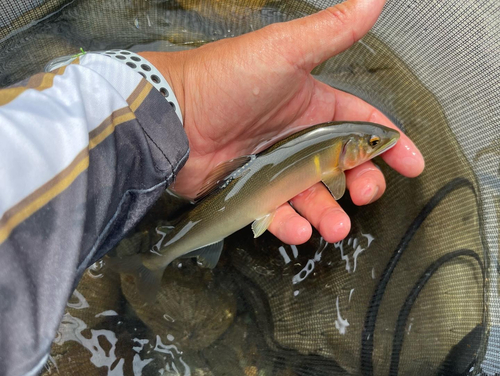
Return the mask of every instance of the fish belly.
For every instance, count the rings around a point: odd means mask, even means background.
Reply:
[[[262,184],[255,181],[246,181],[236,194],[230,195],[226,192],[212,198],[207,202],[194,210],[190,220],[180,224],[180,228],[176,228],[178,239],[167,247],[162,252],[165,256],[164,260],[169,262],[190,252],[203,247],[220,241],[237,231],[249,225],[255,220],[275,212],[278,207],[308,188],[319,182],[321,178],[313,162],[309,162],[295,167],[295,169],[274,179],[270,178],[264,179]]]

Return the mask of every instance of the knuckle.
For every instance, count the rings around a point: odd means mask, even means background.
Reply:
[[[351,13],[350,9],[346,4],[342,3],[335,6],[325,9],[325,14],[326,14],[333,18],[335,22],[341,23],[343,25],[347,25],[351,19]]]
[[[352,40],[352,45],[362,37],[357,35],[353,28],[354,24],[354,12],[352,8],[349,3],[342,3],[329,8],[325,9],[325,15],[331,19],[335,23],[339,25],[343,29],[348,30],[352,30],[351,34]]]

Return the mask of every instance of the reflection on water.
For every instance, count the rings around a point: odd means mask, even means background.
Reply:
[[[455,350],[462,357],[463,349],[444,345],[451,335],[459,340],[468,333],[463,323],[475,323],[479,329],[471,332],[475,351],[468,358],[468,366],[476,355],[482,333],[484,313],[482,290],[484,277],[480,253],[470,250],[454,250],[446,247],[442,256],[432,263],[428,255],[419,254],[416,259],[410,254],[426,244],[418,235],[432,228],[442,220],[451,221],[450,227],[465,231],[472,217],[461,212],[441,218],[432,216],[449,208],[450,200],[466,203],[469,196],[474,200],[472,185],[466,179],[457,179],[446,185],[431,198],[407,229],[401,229],[400,238],[405,248],[395,252],[399,259],[388,257],[396,247],[398,239],[384,238],[362,229],[363,222],[356,219],[350,237],[331,245],[315,233],[310,242],[300,246],[287,246],[268,234],[254,240],[251,231],[245,228],[227,239],[220,263],[214,270],[200,268],[193,260],[182,259],[167,268],[156,304],[147,306],[140,301],[133,277],[119,276],[99,263],[89,268],[70,301],[52,350],[48,372],[100,372],[106,375],[332,375],[359,374],[359,338],[371,340],[372,363],[379,368],[388,358],[399,362],[391,365],[391,374],[398,374],[397,369],[415,365],[416,359],[407,347],[428,348],[428,338],[437,340],[433,352],[441,351],[444,357],[436,357],[436,372],[444,358]],[[393,345],[387,350],[398,356],[380,357],[376,340],[381,337],[380,324]],[[383,294],[375,293],[376,304],[366,305],[375,286],[383,286]],[[132,251],[134,241],[124,241],[117,249],[118,253]],[[346,198],[343,204],[355,219],[357,210]],[[393,285],[391,272],[400,279],[401,273],[406,283]],[[375,321],[366,321],[366,314],[374,311],[377,306]],[[378,258],[390,261],[394,268],[384,268]],[[418,369],[430,369],[431,365],[426,360]],[[410,232],[413,240],[408,243],[404,231]],[[472,256],[480,264],[469,262],[465,256]],[[96,289],[104,291],[109,295],[95,294]],[[394,322],[387,309],[397,315]],[[430,260],[416,264],[418,259],[426,258]],[[384,272],[375,275],[376,269]]]
[[[312,73],[321,81],[361,97],[380,108],[416,142],[427,161],[426,170],[419,179],[404,179],[378,161],[389,185],[382,200],[363,208],[356,208],[346,195],[340,202],[351,217],[353,227],[348,239],[329,245],[317,233],[303,246],[286,246],[267,233],[255,240],[250,229],[243,229],[227,239],[219,265],[213,270],[201,269],[192,259],[179,260],[168,267],[155,305],[143,305],[132,278],[109,271],[102,260],[88,268],[68,304],[43,375],[238,375],[253,376],[390,375],[466,374],[482,358],[489,317],[483,274],[496,290],[498,281],[490,266],[491,257],[483,242],[483,219],[479,205],[476,178],[455,139],[438,102],[394,53],[371,34],[347,51],[317,67]],[[117,48],[176,50],[239,34],[314,12],[313,7],[298,1],[180,1],[51,0],[35,12],[29,12],[0,29],[0,87],[38,72],[52,58],[85,50]],[[180,208],[173,197],[165,194],[134,232],[117,247],[117,252],[136,253],[142,247],[151,248],[159,235],[154,231]],[[493,187],[488,198],[497,202],[500,195],[491,171],[479,177]],[[497,152],[494,144],[477,158],[489,158]],[[439,191],[461,181],[437,200]],[[48,16],[42,23],[32,21]]]

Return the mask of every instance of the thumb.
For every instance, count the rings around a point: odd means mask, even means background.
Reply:
[[[268,30],[268,39],[287,61],[296,66],[309,71],[322,62],[348,48],[364,36],[375,23],[380,14],[386,0],[348,0],[342,3],[306,17],[275,25]]]

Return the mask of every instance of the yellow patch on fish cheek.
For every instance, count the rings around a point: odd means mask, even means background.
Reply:
[[[362,163],[362,162],[366,161],[367,154],[363,148],[360,148],[358,152],[358,156],[357,161],[358,163]]]

